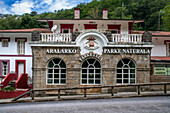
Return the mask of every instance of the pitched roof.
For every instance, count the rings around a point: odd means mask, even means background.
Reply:
[[[96,21],[119,21],[132,22],[137,23],[144,22],[144,19],[63,19],[49,18],[40,18],[36,20],[43,22],[54,21],[76,21],[74,22],[87,20]]]
[[[0,30],[0,33],[9,33],[22,32],[31,32],[36,31],[48,33],[51,32],[49,29],[45,28],[33,28],[31,29],[18,29],[4,30]]]

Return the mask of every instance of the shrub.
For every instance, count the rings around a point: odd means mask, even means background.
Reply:
[[[6,87],[0,90],[5,91],[13,91],[17,88],[14,88],[10,86]]]

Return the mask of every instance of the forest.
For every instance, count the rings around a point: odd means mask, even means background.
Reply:
[[[36,11],[32,11],[30,14],[26,13],[22,15],[2,14],[0,14],[0,28],[1,30],[12,29],[17,29],[38,28],[46,28],[48,27],[47,23],[39,22],[37,22],[37,19],[41,18],[66,19],[73,19],[74,17],[74,8],[80,8],[81,12],[80,15],[81,19],[101,19],[102,17],[102,9],[108,9],[108,15],[109,19],[144,19],[144,23],[134,24],[134,26],[133,24],[134,30],[157,31],[170,31],[170,0],[93,0],[92,2],[88,3],[81,3],[79,4],[75,7],[71,9],[66,9],[56,10],[53,12],[45,12],[39,15]]]

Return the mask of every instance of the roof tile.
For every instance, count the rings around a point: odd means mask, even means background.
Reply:
[[[45,32],[49,33],[47,32],[51,32],[49,29],[45,28],[33,28],[31,29],[18,29],[4,30],[0,30],[0,32],[31,32],[36,31]]]

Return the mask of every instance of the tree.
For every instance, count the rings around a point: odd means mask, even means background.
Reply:
[[[40,27],[40,28],[44,27],[45,23],[41,22],[37,22],[37,20],[35,19],[41,18],[45,18],[66,19],[73,19],[74,17],[74,8],[80,8],[80,17],[81,19],[102,18],[102,10],[104,9],[108,9],[108,18],[111,19],[122,19],[123,16],[123,19],[144,19],[144,22],[142,23],[135,24],[134,27],[135,30],[154,30],[152,31],[158,30],[159,22],[161,23],[160,26],[161,24],[160,30],[169,30],[170,32],[169,25],[169,11],[170,11],[168,3],[170,3],[170,0],[92,0],[92,2],[88,3],[81,3],[79,4],[75,7],[71,9],[62,9],[55,12],[46,12],[41,14],[37,14],[37,12],[33,11],[29,14],[23,14],[22,16],[5,14],[7,15],[0,15],[0,29],[8,29],[25,28],[29,28]],[[160,11],[161,10],[162,12],[160,16],[159,17]],[[162,16],[162,20],[158,18]],[[161,25],[163,25],[164,23],[165,27]],[[122,8],[123,10],[123,15],[122,12]],[[122,4],[124,4],[123,8]]]
[[[33,11],[29,14],[32,16],[36,16],[37,14],[37,12],[35,11]]]
[[[38,28],[41,27],[39,28],[44,27],[44,24],[40,22],[37,22],[37,20],[35,16],[31,16],[31,15],[27,13],[21,16],[21,28],[23,29],[34,28]]]
[[[20,28],[20,16],[16,15],[2,15],[4,16],[0,18],[0,24],[1,22],[0,27],[0,29],[4,29],[2,30],[9,29],[16,29]]]
[[[137,24],[139,25],[137,26],[144,29],[141,30],[154,30],[152,31],[158,30],[158,25],[159,11],[165,7],[170,0],[129,0],[131,1],[130,4],[125,4],[128,10],[130,10],[127,12],[133,16],[133,19],[144,19],[144,23]]]
[[[168,5],[162,10],[163,16],[162,17],[165,29],[166,30],[170,31],[170,3],[169,1],[169,5]]]

